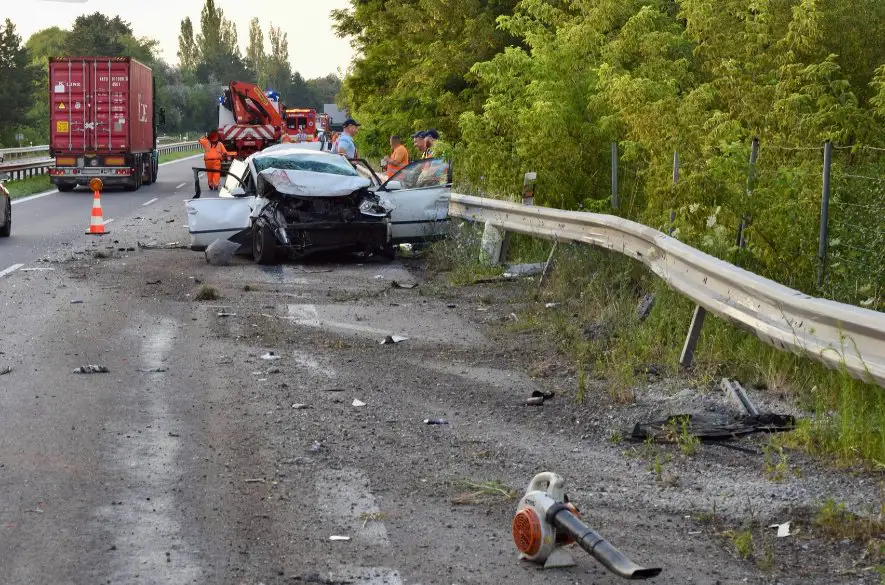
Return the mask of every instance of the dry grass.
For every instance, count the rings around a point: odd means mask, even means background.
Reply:
[[[517,491],[497,480],[493,480],[479,483],[468,481],[459,482],[456,486],[465,491],[452,499],[452,503],[458,505],[478,505],[498,503],[510,501],[517,499],[519,495]]]
[[[221,298],[219,291],[213,286],[203,284],[205,285],[201,285],[194,298],[197,301],[208,301],[217,300]]]

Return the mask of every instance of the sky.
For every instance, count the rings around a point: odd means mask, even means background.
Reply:
[[[353,52],[347,40],[337,38],[332,31],[329,14],[332,9],[349,7],[350,0],[215,0],[216,5],[222,8],[226,18],[235,22],[241,50],[244,54],[248,38],[248,23],[253,16],[258,18],[264,31],[267,51],[267,30],[272,23],[288,33],[289,56],[293,67],[308,79],[345,71],[351,61]],[[199,31],[199,19],[204,0],[155,0],[132,2],[112,0],[4,0],[3,16],[12,20],[19,35],[25,40],[36,31],[53,26],[69,29],[78,15],[98,11],[111,16],[117,15],[131,24],[136,36],[158,39],[161,56],[171,64],[177,63],[178,36],[181,19],[189,16],[193,22],[195,31]]]

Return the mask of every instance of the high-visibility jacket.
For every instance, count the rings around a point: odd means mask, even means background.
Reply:
[[[206,137],[200,139],[200,143],[204,149],[204,159],[207,163],[210,161],[222,161],[224,157],[229,155],[228,151],[220,141],[212,145]]]
[[[408,151],[403,145],[398,145],[392,154],[388,159],[387,166],[387,173],[388,177],[392,177],[395,173],[404,168],[410,163]],[[395,162],[393,157],[397,155],[401,162]]]

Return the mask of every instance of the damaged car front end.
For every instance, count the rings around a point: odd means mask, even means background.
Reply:
[[[260,203],[253,212],[250,234],[253,257],[258,263],[267,264],[276,262],[280,254],[298,258],[315,253],[333,250],[368,254],[388,252],[390,236],[390,215],[393,208],[383,197],[368,190],[369,182],[361,177],[326,173],[309,170],[285,169],[270,166],[257,172],[257,188]]]

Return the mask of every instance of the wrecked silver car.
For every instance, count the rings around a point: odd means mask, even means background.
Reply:
[[[187,202],[188,223],[192,238],[192,248],[203,249],[217,239],[229,239],[251,249],[254,260],[261,264],[275,263],[281,255],[299,258],[318,252],[336,250],[369,254],[391,255],[390,217],[393,206],[383,195],[370,190],[371,181],[359,175],[350,163],[339,156],[283,144],[250,156],[244,164],[231,167],[220,198],[200,199],[199,178],[195,169],[196,191],[194,199]]]

